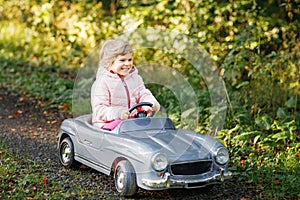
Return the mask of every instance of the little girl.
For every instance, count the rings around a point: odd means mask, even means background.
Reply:
[[[149,102],[153,104],[152,109],[154,111],[159,111],[160,105],[156,99],[152,94],[145,86],[143,81],[137,70],[133,64],[132,49],[128,42],[118,39],[113,40],[108,40],[104,42],[100,51],[100,61],[95,82],[93,84],[91,94],[91,102],[93,114],[92,119],[92,123],[101,128],[107,123],[117,120],[123,120],[128,119],[130,114],[128,110],[130,107],[140,102]]]

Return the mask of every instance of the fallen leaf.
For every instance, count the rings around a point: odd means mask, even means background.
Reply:
[[[34,198],[32,197],[28,197],[25,199],[30,200],[34,200]]]
[[[256,188],[252,185],[248,185],[248,187],[247,185],[248,189],[252,189]]]
[[[8,118],[10,119],[14,119],[14,116],[13,115],[9,115]]]
[[[64,104],[59,105],[59,109],[63,110],[67,110],[68,108],[68,104],[66,103],[62,103]]]
[[[245,165],[246,161],[246,159],[242,159],[240,162],[242,166]]]
[[[2,99],[4,98],[0,96],[0,101],[4,100]]]
[[[20,97],[19,100],[20,102],[24,102],[25,100],[25,98],[24,97]]]
[[[16,132],[16,129],[15,128],[11,128],[11,131]]]
[[[23,112],[22,110],[21,110],[17,110],[14,114],[18,116],[24,113]]]
[[[250,200],[250,197],[243,197],[239,200]]]
[[[26,172],[21,172],[18,174],[22,175],[25,174],[29,174],[31,173],[24,171]]]
[[[259,184],[255,187],[260,190],[264,188],[263,184]]]
[[[300,157],[300,152],[296,154],[296,157]]]
[[[47,181],[47,177],[45,175],[43,178],[43,182],[46,186]]]
[[[275,181],[274,179],[274,184],[277,185],[281,184],[280,183],[280,181],[276,179]]]
[[[39,100],[38,105],[41,107],[45,107],[46,105],[44,102],[40,101]]]
[[[216,197],[220,198],[224,195],[220,193],[216,195],[218,196]]]
[[[57,120],[53,120],[52,122],[51,120],[51,124],[57,124],[58,121]]]
[[[31,136],[35,137],[39,135],[39,134],[35,132],[31,134],[33,135]]]

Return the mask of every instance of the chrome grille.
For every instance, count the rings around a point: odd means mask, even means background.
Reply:
[[[211,171],[212,161],[208,160],[205,161],[201,161],[185,163],[172,164],[170,167],[171,173],[174,175],[196,175],[205,173]]]

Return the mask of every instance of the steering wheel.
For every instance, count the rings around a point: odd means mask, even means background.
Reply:
[[[136,118],[147,117],[151,117],[153,116],[155,112],[150,109],[146,110],[143,109],[143,105],[144,106],[152,107],[153,105],[152,103],[148,102],[141,102],[137,104],[136,104],[129,109],[130,114],[130,118]],[[136,114],[132,114],[132,113],[135,109],[137,112]]]

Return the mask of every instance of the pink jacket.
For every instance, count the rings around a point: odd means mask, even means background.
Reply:
[[[145,86],[143,81],[136,68],[133,68],[131,73],[124,77],[119,77],[119,75],[113,73],[106,70],[103,71],[103,73],[98,73],[95,81],[93,84],[91,94],[91,102],[93,114],[92,121],[94,125],[102,126],[106,122],[111,121],[115,119],[120,119],[120,112],[127,109],[136,104],[140,102],[149,102],[159,104],[155,98],[149,90]]]

